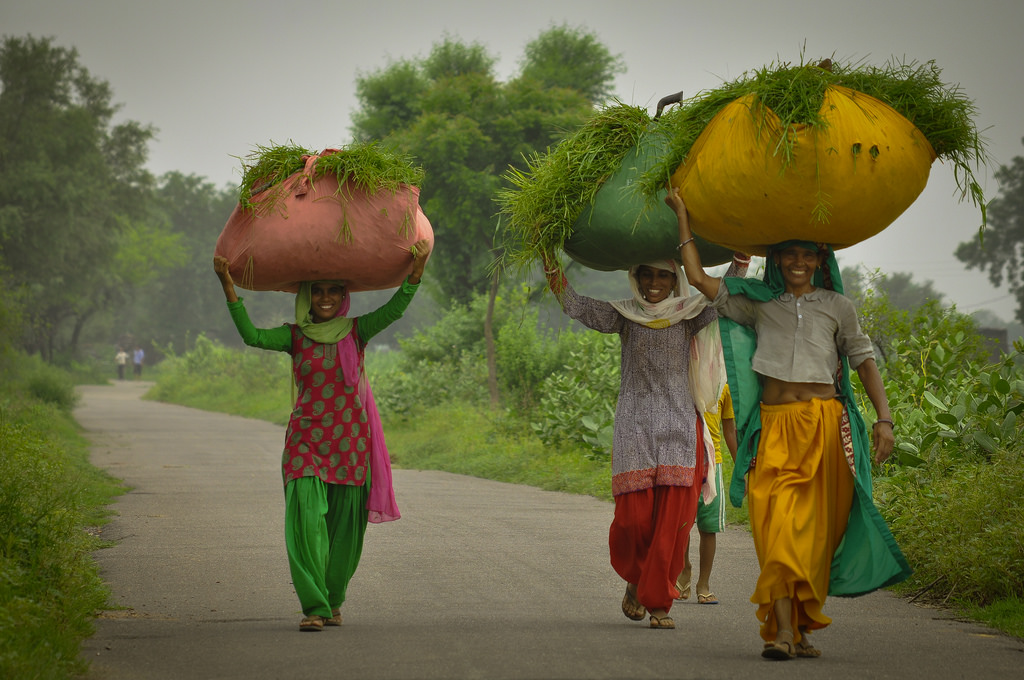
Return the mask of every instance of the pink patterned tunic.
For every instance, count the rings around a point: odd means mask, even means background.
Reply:
[[[284,483],[306,476],[318,476],[326,483],[361,486],[365,483],[371,435],[366,411],[355,386],[346,385],[340,364],[336,359],[336,345],[313,342],[296,327],[291,325],[293,370],[298,391],[298,398],[288,424],[282,461]]]

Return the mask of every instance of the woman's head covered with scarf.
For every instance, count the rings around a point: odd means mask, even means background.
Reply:
[[[785,291],[785,286],[781,270],[778,263],[779,254],[788,247],[796,246],[807,249],[824,256],[822,263],[814,273],[812,280],[813,286],[834,290],[839,293],[843,293],[843,287],[838,263],[835,257],[834,249],[827,244],[797,239],[792,239],[769,246],[765,263],[765,271],[763,280],[771,291],[773,297],[777,297]]]
[[[350,297],[343,281],[304,281],[300,285],[295,301],[295,323],[306,337],[315,342],[337,347],[340,363],[344,373],[345,383],[349,385],[356,385],[359,377],[359,366],[358,351],[352,334],[353,320],[345,316],[350,308]],[[314,283],[325,283],[341,286],[344,290],[344,297],[334,318],[318,323],[314,322],[311,312],[312,297],[311,288]]]

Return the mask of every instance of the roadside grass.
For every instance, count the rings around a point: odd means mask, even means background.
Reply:
[[[970,617],[983,622],[995,629],[1024,640],[1024,600],[1015,597],[999,601],[987,606],[982,607],[966,604],[964,608]]]
[[[291,410],[290,380],[290,363],[288,355],[280,352],[241,352],[229,349],[200,336],[196,341],[194,349],[185,355],[169,357],[148,374],[157,381],[143,398],[175,403],[204,410],[260,419],[280,425],[286,424]]]
[[[83,673],[88,666],[80,657],[81,643],[92,634],[95,614],[107,605],[109,594],[91,553],[103,545],[97,531],[109,518],[107,507],[122,490],[117,480],[89,464],[89,449],[70,413],[76,399],[70,375],[29,356],[10,362],[0,379],[0,677],[23,680],[69,678]]]
[[[496,415],[488,410],[469,405],[447,403],[418,414],[413,418],[388,418],[383,424],[393,465],[400,468],[439,470],[505,482],[532,486],[546,490],[588,495],[607,501],[611,501],[610,467],[609,462],[587,458],[582,450],[571,447],[547,447],[534,435],[521,435],[509,427],[508,416]]]

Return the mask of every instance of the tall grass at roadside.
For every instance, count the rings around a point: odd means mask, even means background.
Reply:
[[[121,490],[117,482],[88,463],[88,444],[78,433],[70,412],[75,396],[68,376],[33,357],[21,357],[0,382],[0,613],[0,677],[20,680],[66,678],[85,672],[86,666],[79,655],[82,641],[92,634],[93,615],[106,606],[109,595],[90,553],[101,546],[95,528],[106,522],[106,507]]]
[[[439,470],[517,484],[523,484],[551,491],[559,491],[588,495],[604,500],[611,500],[611,476],[608,462],[589,459],[582,448],[577,446],[551,447],[544,444],[534,435],[524,433],[522,426],[475,404],[448,403],[425,410],[412,419],[396,419],[383,424],[394,466],[402,468]]]
[[[291,362],[287,353],[252,349],[239,351],[229,349],[203,336],[198,336],[192,350],[182,355],[170,355],[163,361],[157,382],[144,398],[182,404],[206,410],[261,419],[277,424],[286,424],[291,408]]]
[[[988,457],[964,452],[938,452],[918,466],[901,466],[876,480],[878,491],[886,500],[885,514],[902,549],[915,570],[913,579],[897,587],[897,591],[927,601],[948,605],[984,607],[1001,600],[1024,600],[1024,490],[1024,452],[1000,450]]]

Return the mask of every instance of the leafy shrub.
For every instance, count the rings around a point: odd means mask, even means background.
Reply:
[[[896,311],[884,296],[865,295],[862,319],[872,339],[881,340],[882,373],[897,429],[897,452],[875,479],[875,498],[915,573],[901,588],[940,602],[983,604],[1024,595],[1024,507],[1024,459],[1021,415],[1024,410],[1024,376],[1021,372],[1021,345],[991,364],[971,318],[931,301],[912,312]]]
[[[169,352],[163,362],[158,382],[148,394],[147,398],[185,403],[201,408],[222,412],[262,418],[279,424],[286,423],[291,407],[291,363],[288,353],[254,349],[232,350],[200,334],[196,339],[193,349],[181,356]]]
[[[20,398],[15,404],[0,405],[0,677],[35,678],[68,677],[86,670],[79,656],[80,642],[92,633],[93,612],[105,606],[108,595],[90,553],[98,547],[98,541],[83,530],[87,523],[96,519],[92,503],[103,503],[94,498],[101,474],[85,462],[84,446],[74,452],[67,451],[68,439],[54,434],[70,428],[70,417],[53,411],[53,407]]]
[[[19,372],[25,389],[30,397],[69,413],[77,402],[77,396],[74,389],[74,384],[70,376],[66,371],[45,362],[37,356],[23,357]]]
[[[455,304],[438,323],[398,340],[401,350],[399,361],[376,374],[373,384],[375,398],[382,413],[403,415],[423,405],[453,402],[489,402],[487,354],[484,330],[488,299],[480,294],[467,305]],[[563,351],[551,332],[539,327],[537,311],[526,306],[528,291],[522,286],[496,297],[493,317],[497,378],[504,403],[509,408],[527,412],[536,406],[536,396],[544,379],[562,363]]]
[[[540,405],[531,426],[535,433],[547,444],[554,445],[563,442],[572,442],[584,445],[593,456],[610,458],[615,405],[618,393],[620,376],[619,359],[620,344],[617,336],[586,331],[578,333],[564,333],[565,351],[568,357],[564,366],[560,371],[552,373],[542,384]]]

